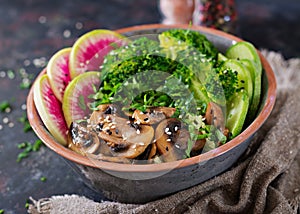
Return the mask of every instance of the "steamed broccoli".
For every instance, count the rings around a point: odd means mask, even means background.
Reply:
[[[212,101],[219,104],[220,105],[225,106],[226,104],[226,100],[229,100],[232,95],[237,91],[238,87],[238,81],[237,72],[229,68],[227,68],[222,65],[224,63],[221,63],[216,65],[213,70],[213,75],[207,75],[207,77],[205,83],[205,87],[208,94],[208,95]]]
[[[214,45],[206,38],[206,36],[195,31],[182,29],[172,29],[167,31],[163,32],[159,35],[160,45],[166,49],[167,50],[169,50],[169,54],[170,54],[172,59],[175,56],[178,51],[185,50],[186,46],[193,47],[194,47],[198,54],[200,54],[199,53],[204,55],[206,59],[210,59],[215,60],[217,56],[218,52],[218,51]]]
[[[217,63],[216,58],[218,52],[211,42],[206,39],[206,37],[197,32],[188,30],[170,30],[159,35],[159,41],[151,40],[145,37],[139,38],[131,42],[126,46],[111,51],[105,58],[102,67],[102,83],[98,91],[93,98],[96,99],[94,106],[107,103],[117,103],[129,110],[139,109],[143,111],[149,107],[162,106],[175,107],[177,110],[176,116],[180,115],[183,122],[188,125],[188,128],[191,135],[189,142],[192,142],[199,138],[197,131],[205,128],[201,119],[201,115],[205,113],[208,102],[213,101],[221,105],[225,105],[227,99],[231,97],[236,90],[237,80],[237,74],[231,70],[223,68],[222,63]],[[191,147],[190,143],[186,152],[189,157]],[[203,135],[210,136],[209,131],[205,131]]]
[[[102,85],[96,97],[103,103],[108,103],[112,101],[114,96],[124,82],[129,78],[143,72],[152,71],[158,71],[165,75],[163,73],[167,73],[171,76],[177,78],[193,92],[196,98],[202,100],[207,103],[209,99],[206,93],[203,82],[205,73],[209,73],[213,66],[210,60],[206,59],[204,55],[199,55],[194,47],[186,46],[185,50],[179,51],[178,50],[176,59],[172,59],[166,56],[165,48],[160,47],[159,42],[143,37],[131,42],[128,46],[113,51],[107,55],[102,66]],[[156,82],[160,82],[161,77],[152,75],[151,83],[157,85]],[[145,80],[141,80],[142,82],[146,82]]]

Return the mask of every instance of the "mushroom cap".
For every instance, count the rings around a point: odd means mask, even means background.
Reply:
[[[159,124],[156,129],[155,134],[157,149],[161,155],[163,155],[164,162],[165,161],[174,161],[182,158],[188,139],[185,131],[181,130],[182,125],[181,124],[181,123],[178,119],[174,118],[168,118],[159,123]]]
[[[70,127],[68,134],[68,147],[72,150],[78,153],[85,155],[85,153],[94,153],[99,149],[100,145],[100,141],[96,133],[92,131],[87,128],[86,124],[73,122]]]
[[[142,124],[154,124],[158,123],[167,118],[169,118],[174,114],[176,110],[175,108],[167,107],[153,107],[148,109],[144,112],[143,112],[137,109],[133,112],[132,117],[133,118],[135,119],[137,123]]]
[[[213,102],[209,102],[206,110],[205,117],[207,124],[216,126],[216,127],[222,131],[225,129],[225,121],[223,112],[221,107],[217,104]]]
[[[154,136],[154,130],[151,126],[145,125],[141,125],[133,123],[123,118],[116,115],[106,115],[104,119],[101,115],[101,118],[97,118],[97,122],[100,122],[102,128],[99,130],[97,132],[99,138],[104,140],[111,149],[112,155],[115,156],[129,158],[134,158],[138,156],[143,153],[147,146],[151,143]]]

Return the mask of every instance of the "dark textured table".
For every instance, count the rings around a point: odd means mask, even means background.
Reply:
[[[32,130],[26,133],[22,130],[24,126],[20,120],[25,114],[25,105],[28,89],[21,89],[22,82],[32,80],[46,64],[52,54],[63,47],[72,45],[76,38],[91,29],[102,28],[115,29],[134,25],[160,22],[161,18],[157,6],[157,1],[152,0],[96,0],[72,0],[58,1],[34,0],[22,1],[12,0],[8,1],[0,0],[0,103],[7,100],[11,106],[11,111],[0,113],[0,210],[3,209],[5,213],[26,213],[25,205],[27,200],[30,196],[37,199],[53,195],[68,194],[80,194],[97,201],[104,200],[104,197],[85,186],[80,179],[72,170],[63,159],[44,146],[38,152],[31,152],[28,157],[19,162],[16,161],[18,154],[23,150],[18,148],[18,144],[27,141],[33,144],[37,139]],[[300,16],[300,3],[296,0],[279,1],[279,0],[254,1],[238,0],[237,4],[239,19],[239,36],[253,43],[259,48],[264,48],[281,52],[286,58],[295,57],[300,57],[300,30],[299,26]]]

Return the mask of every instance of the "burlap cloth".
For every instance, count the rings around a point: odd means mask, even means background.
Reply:
[[[243,157],[237,164],[226,172],[195,187],[182,191],[160,200],[141,205],[125,204],[105,201],[101,203],[95,202],[82,196],[73,195],[55,196],[45,199],[41,199],[37,201],[33,199],[28,211],[30,213],[89,213],[93,214],[104,213],[224,213],[296,213],[300,213],[299,207],[300,201],[300,119],[299,115],[300,107],[300,96],[298,91],[300,83],[300,59],[293,59],[285,60],[280,54],[263,50],[262,52],[268,60],[273,68],[275,73],[278,85],[278,94],[275,108],[271,116],[259,131]]]

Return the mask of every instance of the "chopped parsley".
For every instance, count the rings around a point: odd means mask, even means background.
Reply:
[[[17,145],[18,148],[23,150],[22,152],[18,154],[17,158],[17,162],[19,162],[23,159],[28,157],[31,152],[35,152],[39,151],[40,147],[43,145],[41,140],[40,139],[36,140],[34,143],[26,142],[28,141],[24,142],[23,142]]]
[[[24,113],[22,117],[19,118],[19,123],[20,121],[23,125],[23,130],[25,133],[32,130],[32,128],[28,120],[26,113]]]
[[[11,107],[10,103],[6,100],[5,100],[1,102],[0,105],[0,110],[1,112],[5,112],[8,110],[6,109],[11,109]]]
[[[44,182],[48,179],[44,176],[42,176],[40,179],[40,181]]]

